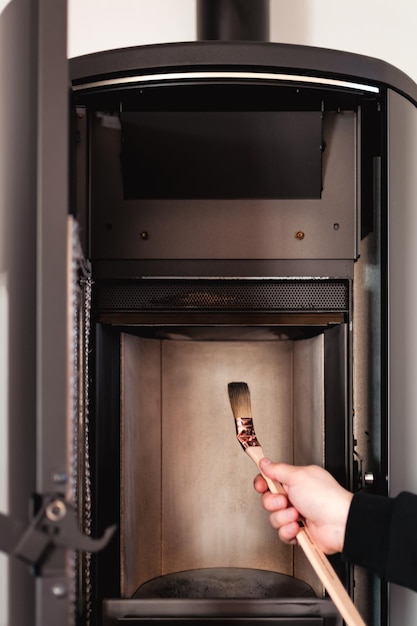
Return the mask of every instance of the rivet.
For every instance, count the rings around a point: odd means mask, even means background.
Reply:
[[[140,234],[141,239],[145,241],[149,239],[150,237],[150,235],[148,231],[142,231]]]
[[[333,224],[333,228],[335,231],[339,230],[340,226],[339,223],[335,223]]]
[[[300,240],[304,239],[305,235],[306,234],[302,231],[297,231],[295,234],[295,238],[299,240]]]
[[[68,592],[66,585],[62,583],[57,583],[52,586],[51,590],[53,595],[58,598],[65,598]]]
[[[54,472],[51,477],[53,483],[56,484],[61,485],[66,483],[68,478],[66,473],[64,472]]]
[[[60,500],[55,500],[46,505],[45,512],[46,516],[50,521],[55,522],[59,521],[64,518],[67,512],[66,508],[65,503]]]

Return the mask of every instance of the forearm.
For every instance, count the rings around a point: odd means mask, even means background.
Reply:
[[[417,543],[415,530],[417,526],[417,496],[406,492],[400,494],[395,498],[389,498],[367,494],[360,492],[354,496],[348,516],[343,554],[346,560],[366,567],[370,569],[383,579],[408,587],[417,591]]]

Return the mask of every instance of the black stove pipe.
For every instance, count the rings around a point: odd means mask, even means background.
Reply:
[[[269,10],[270,0],[197,0],[197,40],[246,41],[269,41]]]

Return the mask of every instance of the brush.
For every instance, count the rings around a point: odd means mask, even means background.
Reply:
[[[348,626],[366,626],[346,590],[326,556],[319,548],[310,533],[306,521],[300,517],[299,521],[300,529],[297,535],[297,541],[344,620]],[[229,400],[235,420],[236,434],[238,440],[244,450],[255,463],[260,471],[259,464],[261,459],[265,456],[256,435],[253,423],[249,388],[245,382],[233,382],[228,385]],[[269,478],[261,472],[271,492],[287,495],[286,491],[282,484]]]

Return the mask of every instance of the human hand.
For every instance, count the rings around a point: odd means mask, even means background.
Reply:
[[[325,470],[318,466],[295,466],[282,463],[274,463],[268,459],[261,459],[260,468],[264,475],[282,484],[289,497],[269,492],[266,482],[262,475],[258,475],[255,479],[254,484],[255,490],[262,494],[262,505],[270,514],[270,522],[272,527],[278,530],[279,537],[284,543],[295,544],[300,527],[297,520],[301,515],[307,523],[310,533],[320,549],[327,554],[331,554],[342,551],[348,514],[353,495],[345,489]]]

